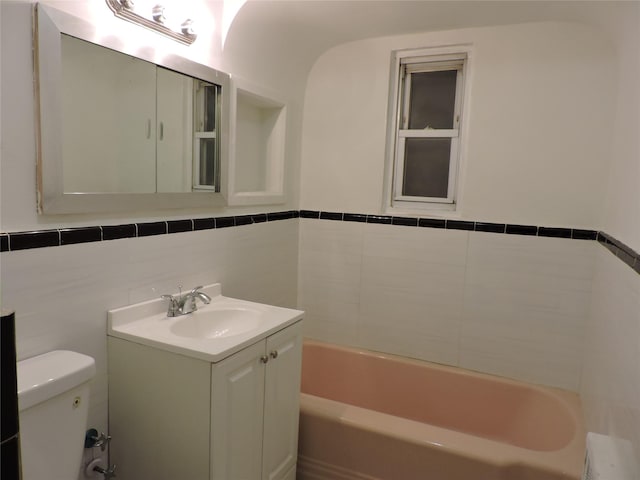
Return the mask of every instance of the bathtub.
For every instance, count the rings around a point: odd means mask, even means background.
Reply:
[[[578,480],[581,475],[585,448],[581,409],[577,394],[556,389],[537,386],[456,368],[388,355],[306,341],[303,352],[298,470],[297,480],[413,480]]]

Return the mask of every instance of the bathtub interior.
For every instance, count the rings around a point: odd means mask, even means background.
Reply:
[[[579,480],[582,473],[585,449],[585,435],[579,398],[577,393],[528,384],[494,376],[407,358],[333,345],[306,339],[303,350],[303,360],[299,448],[297,480],[422,480],[426,478],[441,480]]]
[[[305,393],[407,419],[445,428],[536,451],[556,451],[568,445],[576,435],[579,425],[565,400],[573,395],[568,392],[560,392],[464,370],[382,354],[355,350],[308,341],[304,345],[302,383],[301,390]]]

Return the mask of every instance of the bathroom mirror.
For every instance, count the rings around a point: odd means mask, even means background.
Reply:
[[[80,19],[43,5],[35,5],[34,10],[34,61],[38,114],[38,209],[40,213],[66,213],[109,212],[211,206],[225,203],[229,121],[229,75],[175,55],[162,55],[159,61],[152,49],[132,51],[133,47],[113,36],[99,36],[93,27]]]

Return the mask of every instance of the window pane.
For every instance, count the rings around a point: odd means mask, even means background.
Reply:
[[[409,112],[409,129],[424,129],[428,127],[435,129],[454,129],[454,117],[455,97],[457,70],[447,70],[445,71],[421,72],[411,74],[411,84]]]
[[[216,85],[196,80],[195,113],[196,131],[203,132],[213,132],[216,130],[217,110],[217,103],[220,91],[220,87]]]
[[[212,138],[200,138],[200,154],[198,174],[198,184],[212,186],[216,185],[215,181],[216,169],[216,140]]]
[[[214,85],[210,86],[207,86],[205,90],[205,122],[204,131],[214,131],[216,127],[216,104],[218,92],[218,87]]]
[[[451,138],[407,138],[405,144],[404,175],[402,196],[416,196],[442,198],[447,198],[448,189],[451,142]]]

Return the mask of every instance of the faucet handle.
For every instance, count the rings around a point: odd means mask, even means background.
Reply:
[[[197,294],[203,287],[204,286],[197,286],[193,288],[190,293],[193,295]]]
[[[169,300],[169,304],[167,314],[167,316],[171,317],[176,315],[180,307],[178,300],[173,295],[167,294],[163,294],[160,298],[162,299]]]

